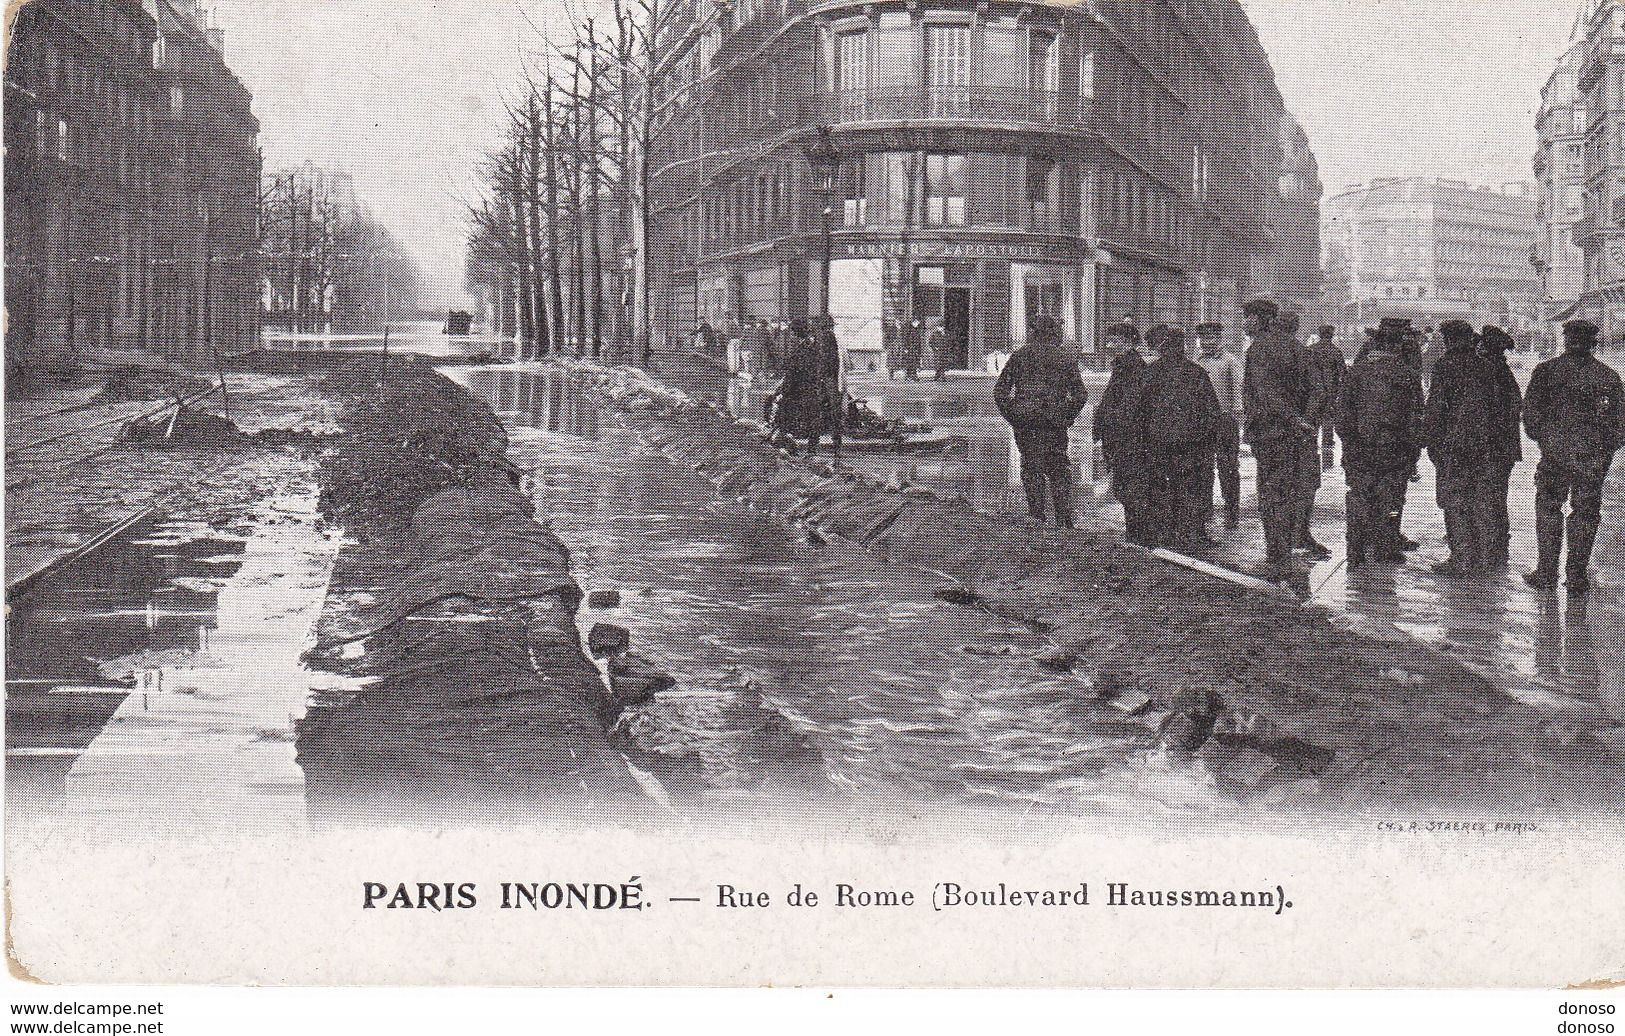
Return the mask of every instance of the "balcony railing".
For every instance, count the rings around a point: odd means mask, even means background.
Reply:
[[[810,119],[822,124],[933,120],[968,120],[1006,124],[1040,124],[1071,128],[1089,124],[1091,113],[1087,102],[1073,95],[1049,91],[987,86],[951,86],[908,89],[900,91],[868,90],[827,93],[811,99]]]

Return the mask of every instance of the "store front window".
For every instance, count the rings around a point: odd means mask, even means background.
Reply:
[[[964,226],[966,221],[965,193],[966,163],[965,156],[957,154],[931,154],[926,156],[925,197],[925,223],[936,226]]]
[[[1079,271],[1074,267],[1031,264],[1011,264],[1010,326],[1013,342],[1017,344],[1025,341],[1027,330],[1038,317],[1048,317],[1058,321],[1065,342],[1078,342]]]

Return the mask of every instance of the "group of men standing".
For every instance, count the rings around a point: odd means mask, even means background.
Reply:
[[[1187,358],[1184,331],[1167,325],[1152,327],[1143,338],[1129,320],[1110,326],[1105,338],[1116,359],[1092,423],[1132,543],[1188,550],[1213,545],[1204,528],[1214,511],[1214,482],[1222,492],[1225,525],[1234,529],[1240,522],[1239,446],[1244,436],[1257,462],[1257,497],[1271,579],[1291,574],[1294,550],[1319,560],[1331,553],[1311,536],[1310,521],[1321,480],[1322,451],[1341,438],[1347,487],[1347,564],[1400,563],[1416,544],[1400,532],[1406,492],[1424,448],[1433,462],[1450,557],[1433,567],[1442,575],[1465,576],[1508,563],[1510,476],[1522,457],[1520,429],[1541,447],[1536,483],[1538,564],[1525,580],[1543,591],[1555,588],[1564,539],[1568,539],[1567,586],[1582,593],[1600,517],[1602,487],[1615,453],[1625,442],[1625,403],[1617,374],[1592,356],[1598,329],[1586,320],[1565,324],[1565,353],[1536,367],[1525,396],[1505,358],[1513,339],[1502,328],[1449,321],[1439,328],[1445,348],[1425,389],[1420,337],[1405,320],[1387,319],[1372,331],[1351,369],[1327,326],[1307,345],[1297,339],[1297,318],[1266,299],[1242,307],[1249,346],[1244,360],[1224,350],[1219,324],[1199,325],[1197,360]],[[1075,362],[1061,351],[1055,322],[1040,319],[1000,376],[995,402],[1015,431],[1030,514],[1041,521],[1049,509],[1062,526],[1073,524],[1068,431],[1089,399]]]

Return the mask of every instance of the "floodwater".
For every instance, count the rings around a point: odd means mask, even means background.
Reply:
[[[1308,571],[1306,583],[1314,604],[1402,631],[1453,653],[1517,697],[1555,715],[1605,716],[1625,725],[1625,462],[1616,463],[1607,486],[1604,522],[1592,563],[1598,574],[1588,599],[1535,594],[1519,578],[1534,564],[1533,475],[1539,447],[1525,441],[1526,461],[1515,470],[1510,493],[1513,563],[1507,571],[1465,581],[1437,576],[1428,566],[1448,556],[1441,514],[1434,499],[1434,472],[1425,455],[1408,495],[1404,530],[1423,545],[1405,568],[1367,568],[1351,576],[1344,563],[1344,482],[1337,448],[1322,451],[1322,485],[1313,522],[1314,534],[1334,555]],[[920,485],[963,497],[979,510],[1019,516],[1026,512],[1013,437],[992,403],[992,378],[956,377],[943,384],[856,378],[848,391],[882,416],[901,418],[926,429],[911,438],[940,443],[941,449],[902,453],[850,444],[845,459],[851,466],[900,484]],[[1122,518],[1090,436],[1092,406],[1073,428],[1072,447],[1079,520],[1119,530]],[[1256,515],[1256,469],[1244,447],[1241,466],[1244,521],[1240,529],[1228,532],[1216,521],[1208,531],[1218,542],[1203,558],[1242,571],[1257,571],[1263,564],[1263,536]],[[751,383],[691,365],[657,371],[662,378],[696,396],[720,403],[745,420],[759,421],[771,383]],[[1104,383],[1098,374],[1090,383],[1091,397],[1098,399]]]
[[[628,627],[634,650],[676,677],[677,686],[621,720],[637,749],[633,762],[656,773],[677,801],[804,803],[809,809],[842,812],[863,801],[1037,813],[1155,815],[1228,808],[1200,767],[1172,765],[1151,749],[1152,727],[1095,701],[1086,681],[1042,670],[1031,658],[1047,641],[1026,627],[937,599],[949,579],[884,562],[855,547],[809,542],[805,534],[766,514],[717,498],[709,480],[656,454],[592,402],[568,377],[546,370],[491,368],[453,373],[498,411],[511,430],[510,457],[528,473],[539,512],[572,551],[574,574],[585,590],[618,590],[618,608],[581,611],[583,629],[604,620]]]
[[[327,678],[307,671],[299,661],[322,605],[338,540],[317,530],[315,487],[303,486],[269,497],[241,527],[228,530],[192,521],[154,519],[134,527],[94,554],[58,570],[12,602],[7,628],[6,752],[8,832],[27,838],[61,827],[112,833],[187,831],[199,836],[246,831],[287,832],[305,828],[304,779],[294,759],[294,724],[313,688]]]

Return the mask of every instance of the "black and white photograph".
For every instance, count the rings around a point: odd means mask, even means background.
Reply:
[[[16,0],[7,4],[4,71],[5,907],[13,979],[72,984],[1593,989],[1625,978],[1625,366],[1625,3],[1609,0]]]

